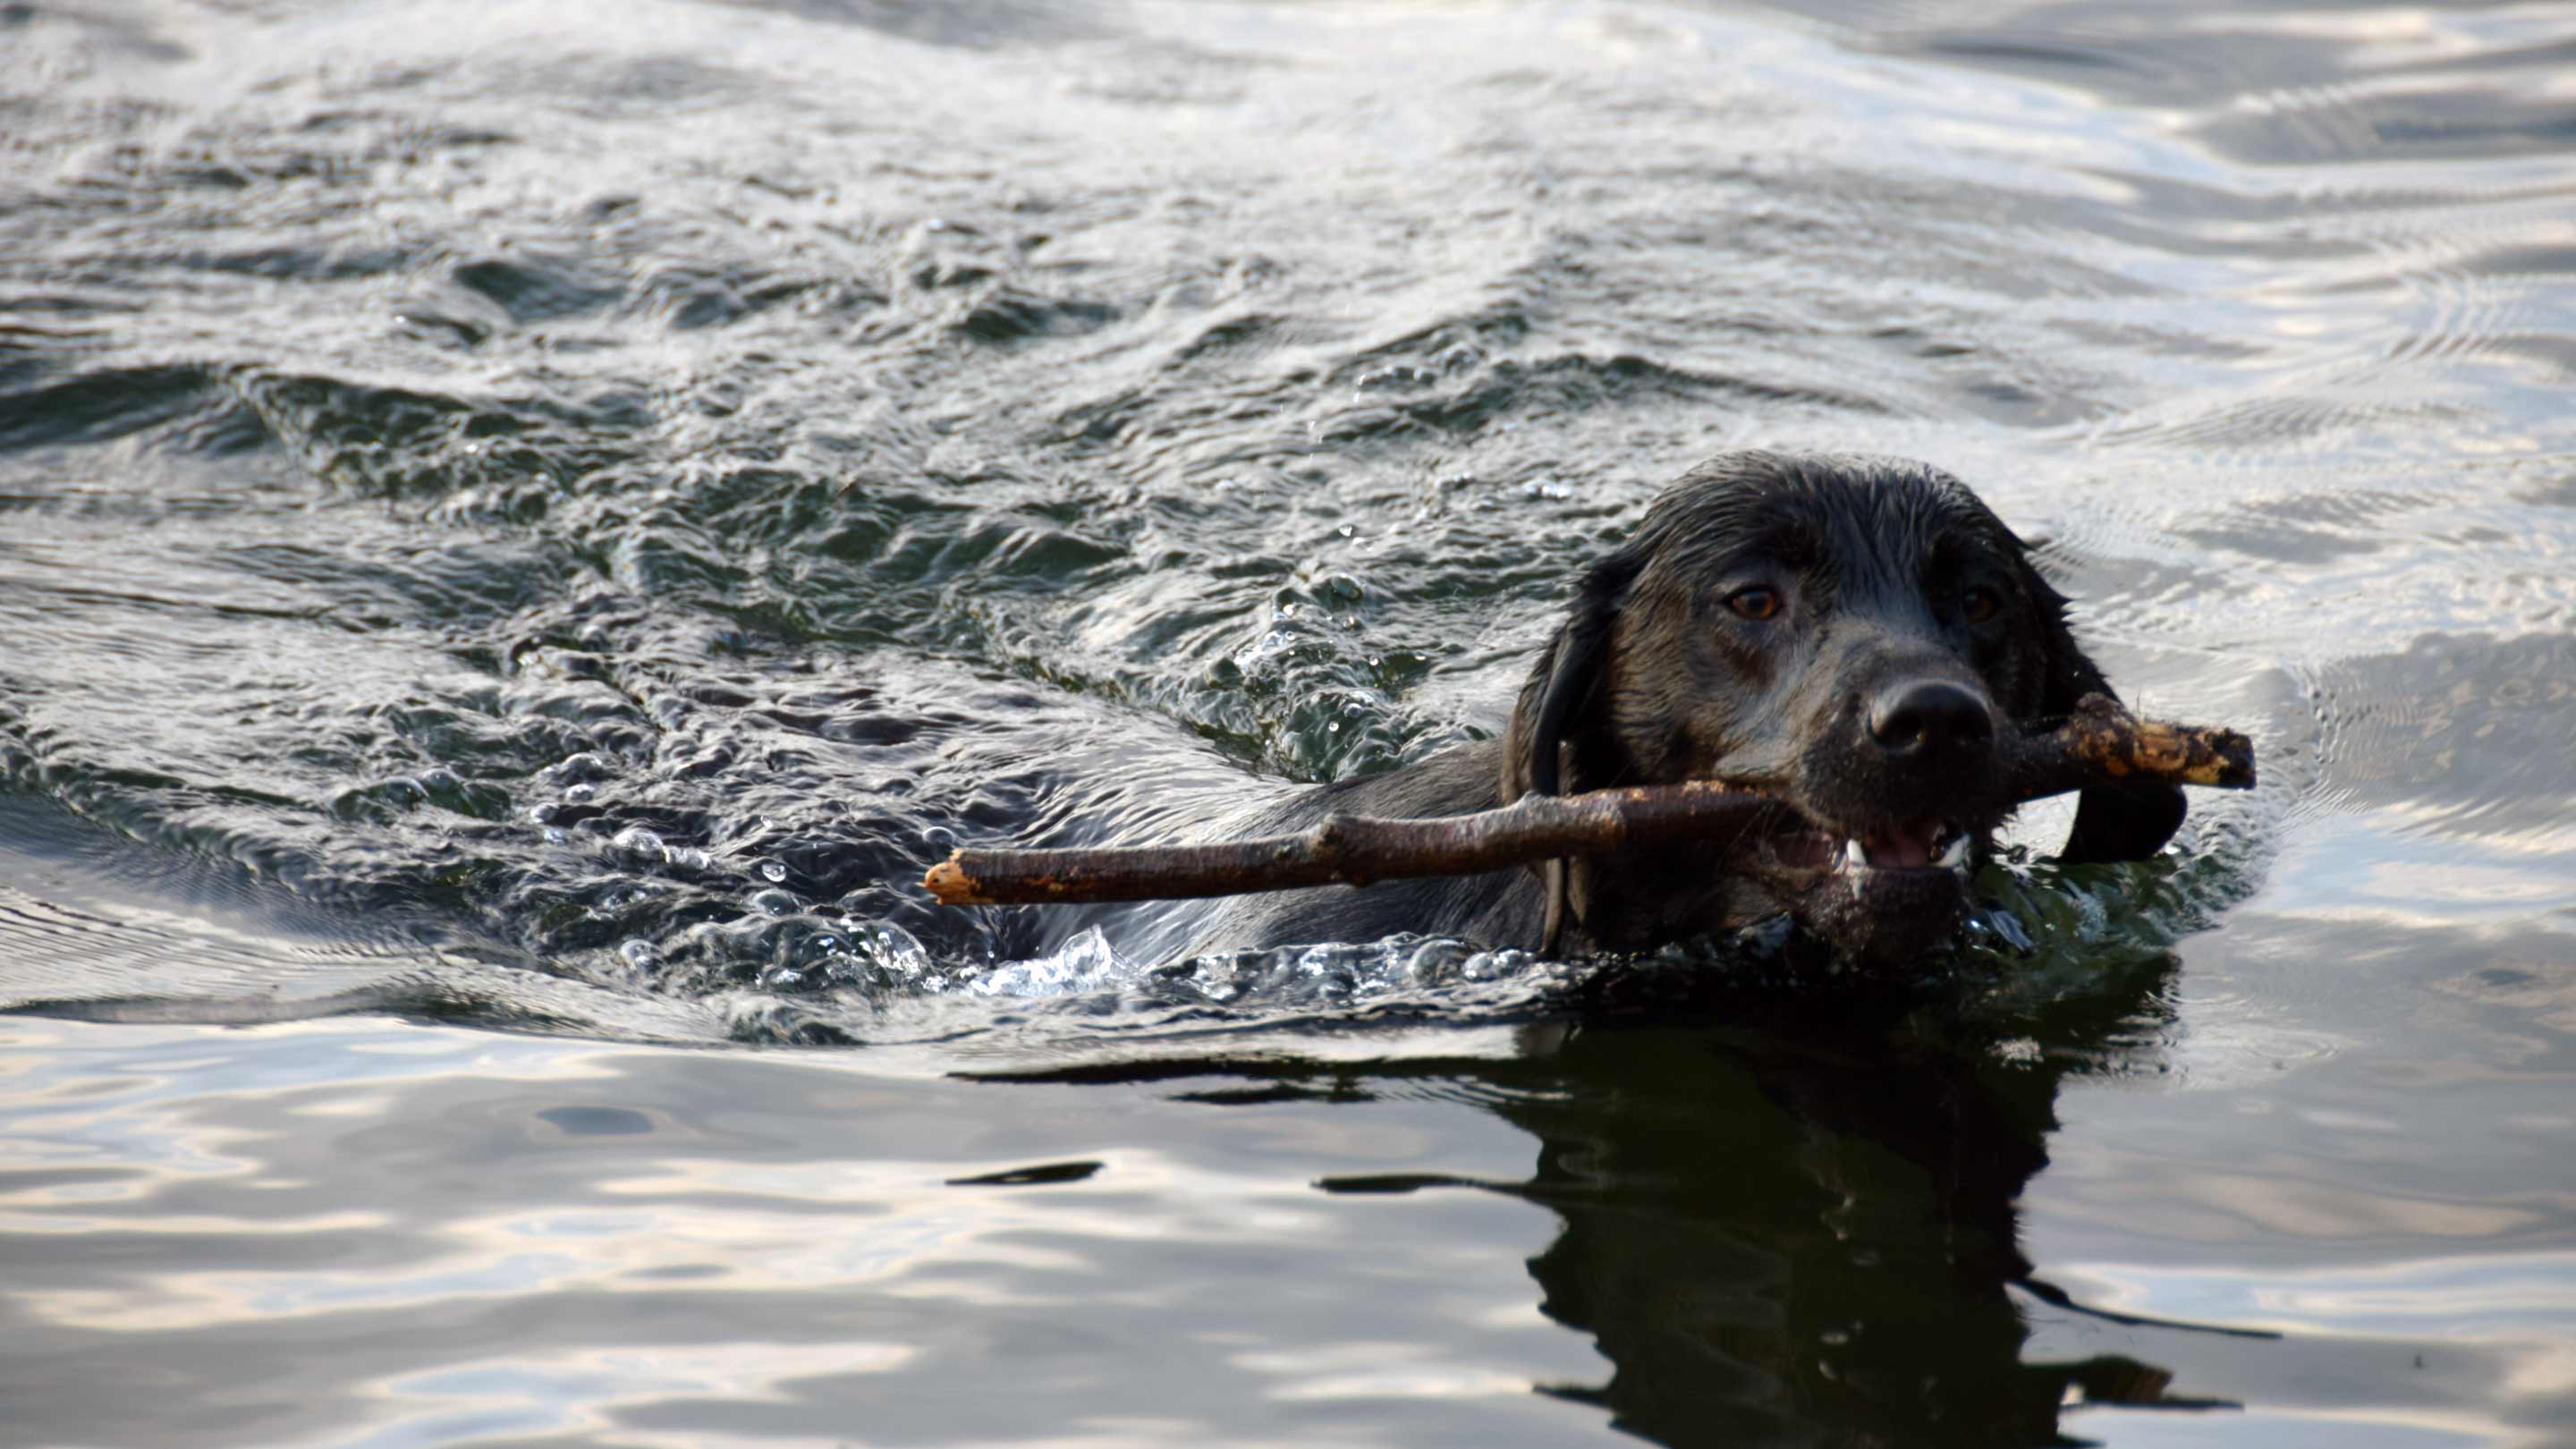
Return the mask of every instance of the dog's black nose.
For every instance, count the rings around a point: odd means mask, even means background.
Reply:
[[[1895,685],[1881,692],[1872,702],[1868,722],[1870,736],[1892,755],[1909,758],[1957,758],[1984,752],[1992,742],[1994,731],[1992,711],[1975,691],[1946,680],[1917,680]]]

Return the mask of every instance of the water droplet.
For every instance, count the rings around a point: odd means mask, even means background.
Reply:
[[[890,923],[879,923],[873,929],[873,938],[869,943],[880,965],[905,977],[921,977],[930,973],[935,964],[927,948],[906,930]]]
[[[788,876],[787,868],[780,862],[773,860],[761,860],[755,867],[761,877],[773,883],[783,882]]]
[[[580,783],[571,786],[565,792],[565,802],[573,804],[587,803],[596,795],[595,787],[587,783]]]
[[[568,756],[540,772],[542,776],[552,780],[574,783],[604,779],[615,773],[608,761],[596,752],[582,751]]]
[[[748,905],[756,912],[775,917],[795,914],[803,908],[803,902],[791,892],[778,889],[769,889],[756,892],[749,898]]]
[[[667,853],[664,843],[656,832],[641,826],[630,826],[617,834],[611,841],[612,849],[629,856],[654,860],[663,859]]]
[[[1100,928],[1092,927],[1073,937],[1051,955],[1002,965],[975,982],[972,989],[979,995],[1035,997],[1070,995],[1105,989],[1133,971],[1110,946]],[[906,934],[903,939],[919,951],[919,944]],[[897,934],[897,928],[884,926],[889,935]]]

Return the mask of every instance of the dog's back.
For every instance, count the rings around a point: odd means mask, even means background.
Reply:
[[[1462,937],[1491,945],[1533,945],[1544,913],[1535,874],[1518,868],[1467,876],[1390,881],[1362,888],[1338,886],[1225,898],[1191,922],[1189,952],[1328,941],[1366,942],[1403,932]],[[1501,805],[1500,743],[1490,741],[1453,748],[1411,767],[1307,790],[1237,823],[1229,835],[1251,837],[1304,831],[1334,813],[1389,818],[1432,818],[1472,813]]]

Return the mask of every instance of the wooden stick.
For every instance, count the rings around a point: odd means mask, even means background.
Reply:
[[[1391,819],[1333,813],[1303,833],[1193,845],[1039,850],[961,849],[926,874],[923,883],[944,905],[1193,898],[1336,884],[1365,885],[1384,879],[1472,874],[1554,857],[1700,838],[1744,829],[1784,808],[1772,799],[1716,780],[1590,792],[1567,796],[1528,796],[1510,806],[1451,817]]]
[[[1205,844],[1027,850],[963,848],[929,870],[922,883],[943,904],[1063,903],[1204,897],[1402,878],[1472,874],[1566,856],[1601,854],[1622,848],[1724,838],[1771,823],[1791,807],[1743,783],[1708,780],[1557,796],[1529,796],[1501,808],[1450,817],[1391,819],[1334,814],[1303,833]],[[2255,780],[2251,746],[2238,732],[2138,721],[2107,696],[2092,695],[2055,731],[2022,738],[2007,751],[1999,776],[2012,801],[2026,801],[2096,785],[2130,781],[2250,788]]]
[[[2237,731],[2138,720],[2110,696],[2097,693],[2083,696],[2067,719],[2051,732],[2021,737],[2008,751],[2002,772],[2012,800],[2024,802],[2094,786],[2125,781],[2250,790],[2257,781],[2251,742]]]

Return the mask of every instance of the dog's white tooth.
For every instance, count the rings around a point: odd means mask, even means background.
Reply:
[[[1941,867],[1953,870],[1964,870],[1968,861],[1970,850],[1970,841],[1968,836],[1962,832],[1938,855],[1936,863]]]
[[[1868,864],[1866,854],[1860,841],[1856,838],[1846,841],[1843,855],[1844,863],[1851,868],[1865,868]]]

